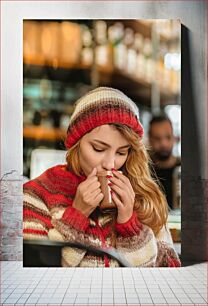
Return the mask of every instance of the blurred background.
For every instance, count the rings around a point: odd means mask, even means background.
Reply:
[[[23,26],[23,146],[24,175],[27,180],[35,177],[49,167],[61,163],[65,163],[65,153],[64,140],[70,116],[74,108],[74,102],[86,92],[98,86],[110,86],[121,90],[131,98],[138,106],[140,110],[140,118],[145,130],[145,141],[148,145],[148,128],[151,117],[164,111],[172,121],[175,136],[177,140],[172,151],[176,157],[181,155],[181,98],[180,94],[181,60],[181,24],[179,20],[156,19],[152,20],[125,20],[24,20]],[[180,170],[176,174],[176,193],[177,203],[173,212],[169,214],[169,226],[175,242],[180,244],[180,230],[181,226],[180,219]]]

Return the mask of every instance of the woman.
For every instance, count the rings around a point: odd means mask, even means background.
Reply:
[[[148,154],[142,141],[143,129],[139,120],[138,108],[128,97],[118,90],[112,88],[100,87],[90,92],[78,100],[73,114],[70,121],[65,142],[67,150],[67,164],[52,167],[35,179],[24,184],[24,239],[48,239],[57,241],[78,242],[93,247],[115,248],[133,267],[147,266],[151,267],[158,266],[176,267],[180,266],[180,261],[174,249],[170,233],[166,226],[167,218],[167,204],[163,195],[150,175]],[[87,250],[69,247],[64,247],[62,251],[62,266],[99,267],[114,267],[119,266],[118,261],[107,256],[98,256]],[[103,170],[112,171],[113,175],[108,177],[113,202],[116,208],[108,210],[102,210],[99,206],[104,196],[101,190],[97,174]]]

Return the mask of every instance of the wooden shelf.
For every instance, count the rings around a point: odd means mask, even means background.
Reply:
[[[142,98],[151,99],[151,91],[152,83],[144,79],[135,76],[122,70],[116,69],[112,69],[103,67],[99,67],[98,70],[100,74],[100,85],[104,85],[108,86],[109,85],[117,87],[119,89],[124,90],[125,88],[129,90],[132,94],[133,95]],[[174,93],[167,89],[162,89],[160,90],[161,100],[165,101],[175,99],[178,97],[178,93]]]
[[[41,140],[50,141],[64,140],[66,136],[66,130],[55,128],[51,128],[43,126],[37,126],[32,125],[28,126],[25,126],[23,129],[23,137],[27,139]]]
[[[67,61],[62,60],[59,56],[49,59],[45,59],[43,54],[42,57],[39,51],[36,56],[35,58],[24,57],[24,78],[40,78],[44,77],[50,80],[56,80],[65,83],[83,83],[89,85],[97,83],[98,87],[104,85],[109,86],[113,86],[124,91],[132,93],[140,102],[145,104],[150,103],[151,99],[152,85],[151,81],[141,78],[122,70],[117,69],[112,66],[98,67],[100,66],[94,67],[79,63],[73,64],[72,59]],[[108,27],[118,22],[122,23],[125,28],[129,27],[136,33],[141,33],[144,38],[152,39],[152,31],[154,20],[152,19],[118,19],[114,20],[108,19],[104,19]],[[173,92],[168,88],[160,88],[161,104],[170,103],[178,97],[178,93]],[[162,34],[160,34],[160,41],[167,43],[167,44],[175,39],[175,37],[166,37]],[[93,26],[93,20],[88,25],[92,30]],[[80,61],[79,56],[76,57],[76,61]],[[82,22],[74,19],[75,23]],[[85,19],[82,23],[86,23]]]
[[[34,59],[33,64],[29,64],[26,62],[24,62],[23,72],[24,78],[31,79],[38,79],[47,78],[52,81],[58,81],[69,84],[70,82],[73,83],[83,82],[90,85],[91,83],[91,77],[90,75],[91,67],[82,65],[76,65],[64,67],[61,66],[55,67],[45,63],[44,65],[38,65],[38,64]]]
[[[45,60],[45,59],[41,57],[31,58],[33,57],[29,58],[28,57],[23,59],[24,65],[39,66],[43,66],[43,67],[47,66],[55,69],[59,68],[70,69],[90,69],[90,67],[89,65],[79,64],[71,64],[68,62],[53,60],[55,61]]]
[[[112,86],[117,88],[127,93],[131,92],[132,96],[139,100],[141,103],[150,104],[146,102],[151,100],[151,95],[152,83],[142,78],[137,77],[123,70],[121,70],[109,65],[110,66],[97,66],[97,70],[99,83],[98,86]],[[46,71],[48,71],[50,79],[60,81],[69,81],[70,79],[73,81],[82,77],[89,80],[92,71],[92,67],[81,65],[74,65],[67,68],[60,68],[54,69],[53,67],[47,66],[45,68]],[[29,67],[25,69],[24,77],[35,78],[42,78],[42,72],[43,66],[34,65],[34,66]],[[161,99],[162,102],[174,100],[178,97],[178,94],[172,92],[168,89],[163,89],[163,87],[160,91]]]

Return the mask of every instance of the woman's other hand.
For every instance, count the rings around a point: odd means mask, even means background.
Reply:
[[[133,213],[134,204],[135,200],[135,194],[130,182],[128,178],[124,175],[115,170],[113,170],[113,174],[114,176],[109,180],[111,181],[110,185],[112,193],[112,198],[117,207],[118,211],[117,222],[120,223],[124,223],[128,221],[131,217]]]
[[[92,213],[102,200],[104,196],[101,191],[100,184],[96,175],[97,173],[97,169],[93,168],[92,172],[89,174],[87,178],[84,182],[80,183],[77,189],[74,201],[72,206],[83,213],[87,217]]]

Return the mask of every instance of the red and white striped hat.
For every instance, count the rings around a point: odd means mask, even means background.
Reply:
[[[137,106],[132,100],[119,90],[113,88],[103,87],[99,87],[89,92],[79,99],[76,103],[75,109],[70,119],[69,127],[68,128],[65,143],[66,148],[72,147],[80,138],[93,129],[99,126],[110,123],[118,123],[126,125],[131,128],[141,137],[143,136],[143,128],[139,120],[139,111]]]

